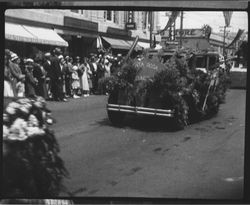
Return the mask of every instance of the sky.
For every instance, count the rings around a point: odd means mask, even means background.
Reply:
[[[200,28],[205,24],[211,25],[213,33],[214,32],[221,32],[223,31],[223,27],[225,23],[223,12],[217,12],[211,11],[207,12],[199,11],[184,11],[183,28]],[[247,12],[241,11],[236,11],[238,12],[233,12],[230,24],[230,26],[227,30],[230,32],[237,32],[239,28],[240,29],[245,29],[243,30],[248,31],[248,19]],[[164,28],[169,18],[165,16],[165,12],[161,12],[160,22],[161,28],[162,29]],[[178,17],[176,21],[176,29],[180,28],[180,17]]]

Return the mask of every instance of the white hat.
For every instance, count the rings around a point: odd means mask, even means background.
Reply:
[[[48,52],[43,55],[47,57],[51,56],[50,52]]]
[[[63,56],[61,55],[58,56],[59,59],[63,59]]]
[[[17,59],[18,59],[18,58],[17,54],[13,53],[11,55],[11,61],[13,61]]]
[[[29,58],[25,61],[28,63],[29,62],[33,63],[34,62],[33,59]]]

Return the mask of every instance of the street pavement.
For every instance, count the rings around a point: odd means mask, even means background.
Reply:
[[[57,121],[52,127],[56,134],[61,150],[60,154],[70,174],[70,178],[63,181],[69,193],[62,193],[62,196],[76,196],[140,197],[153,197],[197,199],[242,199],[243,192],[245,113],[246,90],[228,90],[226,99],[226,103],[221,105],[218,115],[208,120],[187,126],[183,131],[172,131],[164,121],[156,119],[130,116],[125,120],[124,127],[120,128],[115,127],[108,121],[106,110],[107,96],[97,95],[79,99],[71,99],[67,102],[48,102],[48,107],[52,110],[52,114]]]

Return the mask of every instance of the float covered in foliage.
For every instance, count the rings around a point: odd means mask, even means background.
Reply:
[[[228,75],[224,70],[220,68],[219,64],[214,65],[212,69],[208,69],[207,72],[189,68],[187,59],[188,53],[183,57],[180,53],[176,52],[170,59],[163,64],[155,59],[131,60],[118,69],[115,75],[104,80],[104,85],[110,94],[108,104],[127,105],[137,107],[161,109],[169,109],[174,111],[174,118],[177,124],[182,128],[186,125],[213,115],[217,113],[220,105],[225,99],[225,93],[230,83]]]

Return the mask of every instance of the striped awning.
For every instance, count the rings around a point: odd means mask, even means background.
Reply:
[[[66,47],[68,46],[68,43],[57,34],[54,30],[50,29],[29,26],[16,24],[10,23],[5,23],[5,39],[16,41],[26,42],[31,43],[43,44],[50,45]]]
[[[130,48],[130,44],[128,44],[125,40],[117,39],[106,37],[101,37],[109,44],[110,44],[111,47],[115,49],[120,49],[129,50]]]

